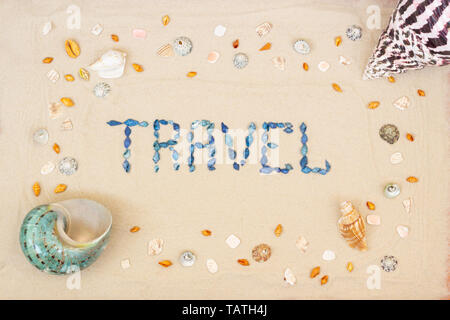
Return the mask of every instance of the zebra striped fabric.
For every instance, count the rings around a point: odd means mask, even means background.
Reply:
[[[450,0],[400,0],[390,19],[387,29],[382,34],[377,46],[364,71],[363,79],[371,79],[383,77],[387,77],[393,74],[403,73],[408,70],[419,69],[432,65],[439,66],[450,64],[450,42],[448,29],[450,26]]]

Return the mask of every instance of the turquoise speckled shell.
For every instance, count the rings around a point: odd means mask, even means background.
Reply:
[[[84,199],[73,199],[51,204],[41,205],[31,210],[25,217],[20,230],[20,244],[23,252],[30,263],[40,270],[53,274],[66,274],[84,269],[91,265],[99,256],[106,246],[108,241],[112,223],[112,217],[108,209],[95,201]]]

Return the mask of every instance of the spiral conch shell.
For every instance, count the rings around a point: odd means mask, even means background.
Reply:
[[[357,248],[362,251],[366,251],[367,249],[366,233],[364,220],[360,213],[359,213],[349,201],[344,201],[341,205],[340,209],[342,216],[338,222],[339,229],[341,234],[352,248]]]
[[[124,71],[126,59],[126,53],[116,50],[110,50],[105,53],[95,62],[88,67],[92,70],[98,72],[98,76],[102,78],[112,79],[114,78],[118,78],[122,76]]]

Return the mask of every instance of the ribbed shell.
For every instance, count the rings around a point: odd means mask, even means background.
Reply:
[[[340,209],[342,216],[338,222],[339,229],[341,234],[348,243],[351,248],[357,248],[362,251],[367,250],[367,246],[365,224],[362,216],[354,207],[349,201],[346,201],[341,204],[341,209]]]

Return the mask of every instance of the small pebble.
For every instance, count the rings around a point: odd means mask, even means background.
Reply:
[[[355,41],[361,39],[362,35],[362,30],[359,26],[353,25],[348,28],[347,27],[346,34],[347,36],[350,40]]]
[[[226,27],[222,25],[217,25],[219,26],[216,26],[214,30],[214,34],[218,37],[223,37],[225,35],[226,31]]]
[[[381,221],[380,217],[379,215],[371,214],[372,215],[367,215],[366,220],[367,218],[367,223],[371,225],[380,225]]]
[[[336,257],[335,253],[333,251],[329,250],[325,250],[322,256],[322,259],[326,261],[331,261],[335,259]]]
[[[227,245],[231,248],[235,248],[239,246],[240,242],[240,239],[234,235],[232,233],[225,241]]]
[[[395,125],[391,124],[386,124],[381,127],[379,131],[379,134],[382,139],[390,144],[393,144],[398,141],[400,134],[398,129]]]
[[[134,38],[141,39],[145,39],[146,37],[146,31],[142,29],[133,29],[132,33]]]

